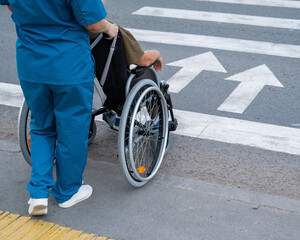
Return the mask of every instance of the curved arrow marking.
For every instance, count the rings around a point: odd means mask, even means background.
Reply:
[[[167,65],[171,66],[182,67],[182,69],[172,76],[168,81],[171,84],[169,89],[171,92],[178,93],[186,86],[204,70],[210,71],[221,72],[225,73],[227,72],[212,52],[208,52],[191,57],[187,58],[167,64]]]
[[[226,80],[238,81],[241,82],[239,85],[232,93],[220,106],[217,110],[224,111],[238,113],[242,114],[245,110],[251,103],[263,88],[266,85],[277,87],[284,87],[279,81],[265,64],[251,69],[232,76],[225,79]]]

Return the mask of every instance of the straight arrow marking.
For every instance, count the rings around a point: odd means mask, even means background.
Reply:
[[[169,87],[170,92],[178,93],[195,78],[204,70],[211,71],[221,72],[225,73],[227,72],[212,52],[208,52],[191,57],[187,58],[167,64],[167,65],[171,66],[182,67],[182,69],[172,76],[168,81],[170,84],[170,89]]]
[[[263,88],[266,85],[278,87],[284,87],[279,81],[265,64],[260,66],[259,66],[243,72],[224,79],[227,80],[237,81],[241,82],[239,85],[230,95],[219,107],[218,110],[242,114],[260,92]]]

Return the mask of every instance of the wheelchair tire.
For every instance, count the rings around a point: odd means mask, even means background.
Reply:
[[[31,161],[30,148],[28,144],[30,142],[29,133],[30,115],[29,113],[30,111],[25,101],[25,99],[22,104],[19,112],[18,121],[18,138],[20,146],[20,148],[24,158],[29,165],[31,166]]]
[[[124,175],[127,181],[134,187],[140,187],[146,184],[157,172],[163,159],[167,143],[168,127],[168,121],[167,104],[163,95],[157,84],[153,82],[153,80],[146,79],[138,82],[131,90],[126,99],[122,112],[118,137],[118,154]]]
[[[172,143],[172,135],[169,130],[168,134],[168,138],[166,147],[165,152],[164,154],[167,155],[171,147]]]
[[[88,145],[90,145],[94,139],[96,135],[97,129],[97,127],[95,121],[93,121],[92,129],[90,128],[89,132],[88,141]]]

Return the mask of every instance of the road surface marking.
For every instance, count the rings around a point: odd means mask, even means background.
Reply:
[[[204,139],[206,139],[235,144],[239,144],[279,152],[287,153],[296,155],[300,155],[300,129],[250,121],[224,117],[217,116],[179,110],[175,110],[174,112],[179,124],[175,134]]]
[[[174,110],[175,117],[178,119],[179,125],[177,129],[174,133],[175,134],[191,137],[211,140],[228,143],[237,144],[265,149],[273,151],[297,155],[300,155],[300,129],[281,126],[244,120],[224,117],[205,114],[178,110]],[[13,93],[18,92],[21,94],[21,89],[18,85],[2,83],[2,87],[8,84],[7,88],[11,89]],[[11,104],[7,101],[1,101],[4,99],[0,97],[0,104],[16,107],[21,107],[22,97],[16,95],[21,98],[16,101],[21,103],[17,106]],[[96,121],[102,121],[102,115],[96,117]]]
[[[136,11],[131,14],[137,15],[148,16],[161,17],[181,19],[203,21],[218,22],[234,24],[240,24],[257,26],[279,28],[293,29],[300,30],[300,20],[293,19],[277,18],[264,17],[258,16],[244,15],[223,13],[198,11],[177,9],[163,8],[148,7],[144,7]]]
[[[261,6],[276,7],[295,8],[300,8],[300,2],[298,1],[279,0],[195,0],[193,1],[213,2],[224,3],[237,4],[254,5]]]
[[[261,91],[265,85],[277,87],[284,87],[265,64],[260,66],[256,67],[237,74],[227,78],[225,80],[237,81],[242,82],[238,86],[220,106],[217,110],[231,112],[242,114],[245,110],[251,103]]]
[[[0,104],[1,104],[14,107],[20,107],[23,100],[23,94],[20,86],[18,85],[4,83],[0,82]]]
[[[170,92],[178,93],[186,86],[204,70],[211,71],[227,73],[227,72],[212,52],[208,52],[194,56],[177,61],[169,63],[166,65],[181,67],[181,69],[167,81],[170,83],[170,89],[169,87]]]
[[[247,40],[209,36],[179,33],[136,29],[128,28],[138,41],[150,42],[152,43],[169,44],[184,46],[197,47],[215,49],[230,51],[242,52],[260,54],[275,56],[295,58],[300,58],[300,46],[297,45],[281,44],[276,43]]]

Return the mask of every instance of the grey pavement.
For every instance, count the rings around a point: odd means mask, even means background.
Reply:
[[[117,133],[111,130],[101,122],[97,122],[98,132],[93,144],[89,146],[89,158],[85,174],[85,181],[93,186],[95,192],[90,199],[69,209],[60,209],[54,199],[50,199],[49,213],[43,220],[57,223],[64,226],[118,239],[167,239],[256,239],[272,239],[296,240],[300,239],[300,171],[299,156],[269,151],[252,147],[174,135],[171,150],[164,160],[156,178],[139,190],[130,186],[123,177],[117,158]],[[299,72],[299,59],[269,56],[249,53],[184,46],[166,45],[149,42],[141,42],[143,49],[158,49],[162,54],[166,64],[211,50],[229,73],[203,72],[180,93],[171,95],[176,109],[290,127],[299,128]],[[293,30],[233,24],[133,15],[133,12],[145,6],[263,16],[279,18],[299,19],[299,8],[281,8],[218,3],[214,2],[181,0],[166,1],[154,0],[150,1],[126,0],[107,1],[108,19],[129,28],[212,36],[276,43],[299,45],[299,30]],[[17,122],[18,108],[0,105],[0,210],[27,215],[27,200],[29,196],[25,186],[30,178],[30,168],[22,157],[17,142]],[[223,80],[230,76],[265,63],[284,86],[282,89],[265,89],[253,102],[242,115],[218,111],[217,108],[234,89],[237,85]],[[0,82],[18,84],[15,56],[15,30],[8,11],[5,7],[0,7]],[[166,65],[163,72],[159,73],[159,79],[167,80],[177,72],[178,68]]]
[[[267,239],[299,239],[300,233],[300,201],[283,197],[253,192],[232,187],[196,180],[160,174],[153,180],[140,189],[133,188],[127,183],[118,164],[89,159],[84,176],[85,182],[93,186],[94,192],[91,198],[69,209],[60,209],[54,199],[50,197],[49,212],[42,220],[85,231],[118,239],[152,239]],[[27,200],[29,196],[25,187],[30,177],[30,168],[21,155],[17,143],[2,139],[0,151],[0,179],[1,183],[0,200],[0,210],[27,215]]]

